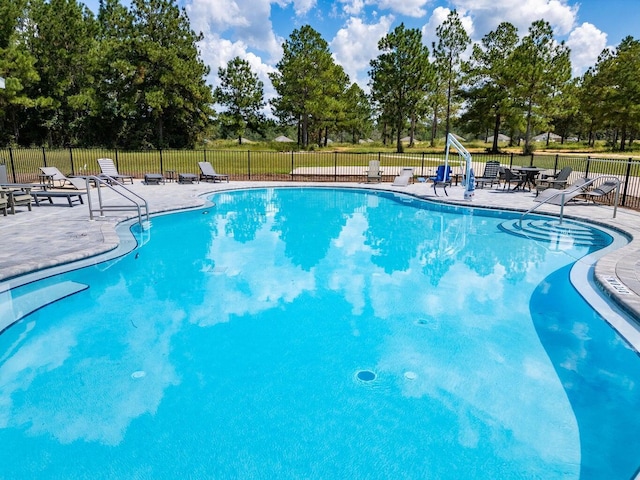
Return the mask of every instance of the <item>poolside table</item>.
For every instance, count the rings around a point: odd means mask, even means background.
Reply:
[[[514,189],[515,190],[519,189],[521,186],[524,191],[524,187],[528,186],[530,192],[534,186],[535,188],[535,181],[537,177],[540,172],[546,170],[545,168],[533,167],[513,167],[512,170],[516,172],[521,173],[525,175],[523,181],[518,184]]]

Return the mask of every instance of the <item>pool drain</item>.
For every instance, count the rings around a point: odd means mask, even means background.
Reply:
[[[377,375],[373,372],[369,370],[362,370],[357,372],[356,377],[361,381],[365,382],[369,382],[375,380],[376,376]]]

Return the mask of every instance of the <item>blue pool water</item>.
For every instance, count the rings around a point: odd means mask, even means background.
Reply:
[[[0,333],[0,478],[70,478],[417,479],[630,479],[640,466],[640,361],[637,354],[583,299],[568,281],[572,264],[612,240],[606,233],[594,232],[593,241],[532,240],[508,232],[515,214],[443,206],[388,193],[361,190],[284,188],[225,192],[210,198],[216,204],[197,210],[156,217],[143,245],[123,257],[32,282],[4,295],[1,311],[19,314],[43,306]],[[57,296],[65,298],[42,307]]]

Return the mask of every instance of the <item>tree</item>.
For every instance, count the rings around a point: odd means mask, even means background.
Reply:
[[[274,114],[283,123],[288,123],[293,120],[299,125],[298,143],[306,147],[309,143],[309,133],[311,124],[314,118],[322,118],[325,114],[322,109],[327,103],[329,92],[326,87],[336,80],[334,76],[339,70],[336,69],[327,43],[318,32],[308,25],[293,31],[288,39],[283,45],[283,57],[276,65],[277,72],[270,73],[269,76],[278,95],[271,103]]]
[[[123,120],[119,138],[128,147],[185,147],[194,145],[206,130],[212,111],[213,96],[211,89],[204,81],[210,70],[200,59],[196,43],[203,38],[191,30],[186,11],[177,7],[175,0],[133,0],[130,13],[124,13],[115,0],[102,5],[100,14],[104,37],[109,55],[105,67],[109,76],[102,79],[102,90],[108,97],[102,101],[116,110]],[[110,17],[116,21],[115,26],[108,26],[107,21]]]
[[[462,24],[456,10],[452,10],[448,15],[446,20],[436,28],[436,32],[438,39],[437,46],[434,41],[434,52],[436,72],[442,84],[446,86],[446,119],[445,140],[450,132],[450,122],[452,102],[453,98],[458,87],[460,86],[462,78],[461,71],[464,63],[460,56],[471,42],[471,41]]]
[[[344,98],[346,108],[346,112],[343,126],[350,134],[352,143],[356,143],[364,137],[370,135],[372,128],[372,116],[373,114],[370,102],[364,91],[354,82],[346,92]]]
[[[613,51],[606,50],[601,54],[595,67],[590,73],[591,77],[589,83],[592,87],[596,87],[587,101],[589,110],[593,112],[596,105],[605,105],[604,115],[600,115],[601,126],[608,126],[616,131],[620,137],[620,151],[625,150],[627,142],[632,138],[632,133],[640,129],[640,81],[636,73],[640,70],[640,42],[629,36],[623,39],[619,46]],[[616,145],[617,134],[612,143]]]
[[[84,123],[90,113],[93,96],[92,85],[94,80],[93,71],[96,50],[95,43],[97,25],[90,11],[75,0],[32,0],[29,4],[29,21],[25,22],[22,38],[23,45],[35,59],[40,81],[26,92],[31,98],[42,97],[49,97],[53,100],[46,107],[38,109],[38,115],[32,115],[28,124],[32,133],[44,127],[47,143],[55,145],[74,143],[82,136]]]
[[[381,53],[378,57],[370,62],[371,67],[370,76],[371,96],[377,108],[384,123],[389,122],[392,126],[396,138],[397,152],[403,152],[401,137],[407,121],[418,116],[421,108],[424,104],[424,99],[429,90],[433,80],[433,73],[429,59],[429,51],[422,43],[421,34],[418,29],[406,29],[402,23],[379,41],[378,46]]]
[[[492,152],[498,152],[498,137],[503,119],[508,116],[513,115],[513,104],[512,99],[513,85],[510,79],[514,76],[511,72],[511,57],[518,43],[518,35],[516,27],[507,22],[503,22],[495,30],[484,36],[479,44],[474,45],[467,80],[471,87],[464,95],[469,104],[467,116],[476,120],[481,128],[487,130],[491,128],[493,133]]]
[[[242,136],[247,128],[256,131],[264,116],[261,111],[265,104],[264,99],[264,84],[251,69],[249,62],[238,57],[236,57],[227,63],[227,68],[218,68],[218,75],[221,84],[214,92],[214,98],[216,102],[227,108],[222,117],[242,144]]]
[[[549,120],[554,114],[563,89],[571,79],[571,66],[569,56],[570,51],[563,42],[557,43],[554,39],[550,24],[543,20],[537,20],[530,26],[528,35],[524,37],[514,51],[512,58],[512,67],[510,71],[514,82],[514,98],[523,108],[526,122],[524,152],[526,154],[532,152],[531,141],[533,126],[547,130],[549,126]]]
[[[35,66],[36,60],[24,46],[22,39],[18,33],[24,30],[27,12],[25,1],[0,0],[0,74],[6,81],[5,88],[0,90],[0,143],[20,142],[22,126],[28,121],[30,111],[38,107],[46,107],[52,103],[52,98],[38,95],[34,97],[30,96],[27,92],[35,92],[40,77]],[[8,124],[10,128],[3,128]]]
[[[553,129],[555,133],[561,136],[561,143],[564,143],[567,138],[572,134],[577,127],[578,118],[580,117],[578,92],[579,88],[579,79],[571,79],[563,89],[562,95],[560,96],[556,113],[552,118]]]

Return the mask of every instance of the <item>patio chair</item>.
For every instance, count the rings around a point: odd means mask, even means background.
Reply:
[[[436,187],[442,187],[446,196],[448,196],[446,189],[447,186],[451,186],[452,182],[451,177],[451,166],[441,165],[437,167],[436,176],[429,177],[429,181],[433,182],[434,195],[438,196]]]
[[[0,209],[3,213],[4,216],[7,216],[8,206],[8,192],[3,189],[0,188]]]
[[[221,181],[224,179],[229,183],[229,175],[223,174],[218,174],[213,167],[209,162],[198,162],[200,170],[200,180],[217,182],[215,181]]]
[[[11,210],[11,214],[16,214],[16,206],[27,206],[28,210],[32,212],[32,205],[31,186],[26,185],[21,187],[11,187],[4,190],[7,193],[8,197],[7,207]]]
[[[485,165],[485,169],[483,175],[475,178],[476,183],[476,187],[484,188],[484,185],[488,183],[491,188],[494,183],[498,185],[500,184],[499,175],[500,166],[500,162],[496,161],[487,161]]]
[[[99,177],[105,179],[108,183],[112,183],[112,179],[117,182],[124,183],[128,180],[132,185],[134,176],[119,173],[115,165],[113,160],[109,158],[102,158],[97,160],[101,170]]]
[[[504,182],[503,189],[508,186],[508,190],[514,191],[519,189],[524,183],[526,179],[525,175],[516,173],[509,168],[504,167]],[[517,184],[511,189],[511,183]]]
[[[413,177],[414,169],[413,167],[404,167],[395,178],[392,185],[397,186],[407,186]]]
[[[542,191],[548,188],[553,188],[562,189],[566,187],[568,180],[568,178],[572,171],[572,167],[566,166],[559,171],[556,175],[548,175],[536,181],[536,196]]]
[[[370,160],[369,165],[365,173],[366,175],[366,181],[369,182],[374,181],[381,182],[382,176],[382,171],[380,168],[380,164],[379,160]]]

